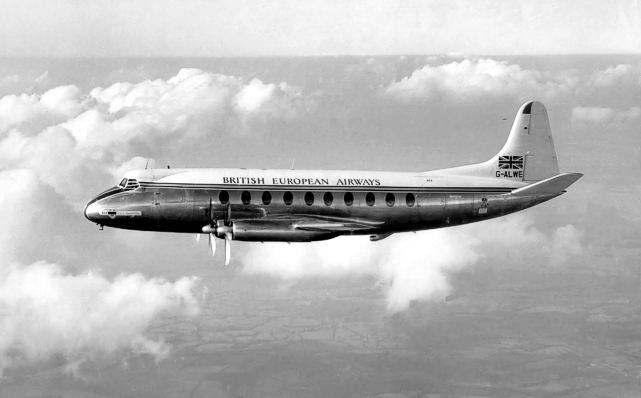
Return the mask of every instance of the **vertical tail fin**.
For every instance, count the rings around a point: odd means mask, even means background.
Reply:
[[[538,101],[532,101],[522,105],[517,114],[507,141],[503,148],[488,162],[495,167],[494,176],[511,174],[506,171],[519,171],[516,177],[507,177],[520,179],[524,181],[539,181],[559,174],[559,169],[547,111],[544,105]]]
[[[451,174],[508,179],[529,182],[540,181],[559,174],[559,169],[546,107],[540,101],[529,101],[521,106],[515,119],[507,141],[501,150],[491,159],[483,163],[458,167],[441,171]]]

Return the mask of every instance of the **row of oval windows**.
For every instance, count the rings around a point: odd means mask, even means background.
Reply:
[[[283,194],[283,201],[286,206],[292,205],[294,198],[293,193],[288,191]],[[249,205],[251,201],[251,193],[248,191],[243,191],[240,196],[241,202],[245,205]],[[326,192],[323,196],[323,201],[326,206],[331,206],[334,201],[334,195],[330,192]],[[265,205],[270,205],[272,201],[272,195],[268,190],[262,193],[262,203]],[[354,202],[354,196],[350,191],[344,194],[343,199],[346,206],[351,206]],[[394,206],[396,199],[394,193],[387,193],[385,197],[385,203],[390,207]],[[405,202],[408,207],[412,207],[416,201],[415,195],[411,193],[407,193],[405,197]],[[304,199],[306,205],[311,206],[315,200],[314,194],[311,192],[305,192]],[[365,199],[365,203],[369,206],[373,206],[376,201],[376,197],[372,192],[366,194]],[[220,203],[224,205],[229,202],[230,196],[227,191],[221,191],[219,194]]]

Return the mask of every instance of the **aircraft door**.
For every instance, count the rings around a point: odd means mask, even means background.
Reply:
[[[435,220],[444,215],[445,201],[445,195],[438,193],[429,193],[423,190],[422,186],[417,198],[417,205],[421,219],[428,221]]]
[[[182,189],[163,189],[154,192],[153,199],[153,204],[161,219],[183,222],[191,222],[193,215],[193,191]]]

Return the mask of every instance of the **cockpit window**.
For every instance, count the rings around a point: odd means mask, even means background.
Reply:
[[[126,190],[124,191],[130,190],[134,190],[139,188],[139,185],[137,180],[135,179],[128,179],[124,188]]]
[[[123,188],[125,188],[127,180],[127,178],[123,178],[119,184],[117,185]]]

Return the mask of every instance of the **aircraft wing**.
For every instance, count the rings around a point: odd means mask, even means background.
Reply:
[[[511,192],[511,195],[518,196],[528,196],[546,194],[559,194],[583,176],[581,173],[564,173],[546,179],[515,190]]]
[[[297,229],[311,231],[343,232],[349,231],[360,230],[364,230],[376,228],[376,227],[365,225],[358,223],[347,222],[341,223],[320,222],[316,222],[310,223],[303,222],[303,223],[296,224],[293,226]]]

